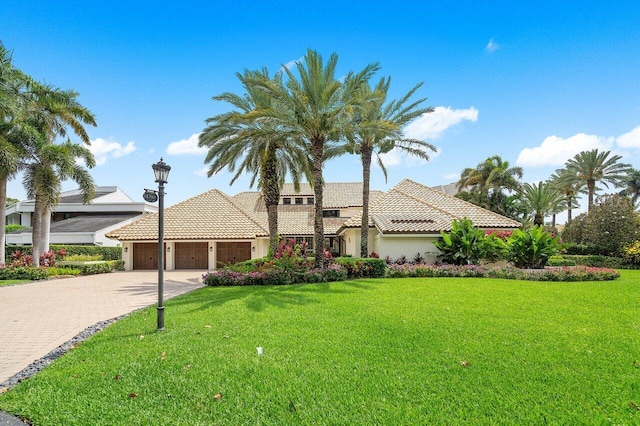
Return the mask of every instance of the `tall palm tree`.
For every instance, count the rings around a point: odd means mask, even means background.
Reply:
[[[359,154],[361,160],[363,176],[361,236],[360,257],[368,257],[369,205],[371,158],[376,154],[377,163],[387,179],[387,172],[380,155],[388,152],[395,148],[428,161],[429,157],[427,151],[436,151],[435,146],[423,141],[405,137],[402,132],[402,128],[419,116],[433,111],[433,107],[419,107],[426,99],[422,98],[407,104],[415,92],[421,87],[422,83],[417,85],[401,98],[387,102],[388,91],[391,79],[387,77],[380,80],[373,88],[365,81],[354,95],[355,118],[347,133],[348,144],[346,146],[347,152]]]
[[[557,169],[554,174],[550,177],[550,183],[559,193],[563,194],[564,204],[563,210],[567,210],[567,222],[571,222],[572,218],[572,210],[579,207],[577,200],[580,194],[584,194],[586,193],[584,189],[585,183],[579,179],[575,173],[567,169]]]
[[[314,188],[315,211],[314,216],[314,243],[315,265],[320,268],[324,263],[323,192],[323,165],[330,145],[344,139],[346,123],[350,122],[354,107],[349,103],[357,89],[378,70],[378,64],[370,64],[357,74],[349,73],[342,84],[336,76],[336,69],[338,57],[335,53],[330,56],[328,61],[324,63],[322,57],[317,51],[309,49],[301,61],[296,64],[297,76],[288,68],[284,67],[287,80],[284,86],[262,81],[262,87],[275,101],[273,107],[261,112],[260,116],[273,120],[275,126],[292,138],[304,143],[312,161],[312,184]]]
[[[563,195],[549,183],[540,181],[538,184],[532,184],[526,183],[520,187],[519,193],[523,204],[529,213],[533,213],[534,217],[534,225],[540,226],[544,226],[544,217],[548,214],[557,210],[559,205],[563,202]]]
[[[458,193],[457,196],[480,206],[501,214],[509,216],[509,212],[506,205],[507,199],[507,192],[516,192],[520,187],[519,179],[523,177],[523,171],[521,167],[510,167],[509,162],[504,160],[498,155],[494,155],[481,162],[474,168],[465,168],[461,173],[461,177],[457,184]]]
[[[278,245],[278,207],[281,189],[287,175],[291,176],[295,188],[299,190],[300,176],[304,173],[309,181],[311,177],[308,157],[303,146],[284,132],[279,132],[272,122],[259,116],[256,111],[276,107],[268,93],[258,88],[253,82],[264,79],[269,80],[274,86],[282,85],[281,75],[277,75],[271,80],[266,69],[259,71],[247,71],[237,75],[245,91],[244,97],[231,93],[226,93],[213,97],[214,100],[227,102],[237,109],[206,119],[208,125],[199,136],[199,146],[209,148],[204,162],[210,164],[208,172],[209,177],[226,168],[235,173],[230,183],[233,184],[242,173],[247,172],[252,174],[250,186],[254,185],[256,178],[266,206],[270,239],[269,244],[269,256],[274,254]]]
[[[61,190],[61,185],[64,180],[71,179],[78,183],[84,196],[84,202],[89,202],[95,190],[92,178],[82,166],[76,163],[76,159],[83,160],[88,168],[95,166],[94,156],[84,146],[72,143],[68,138],[68,128],[89,146],[90,140],[84,124],[96,126],[94,115],[77,101],[78,93],[72,90],[63,90],[44,84],[33,82],[28,92],[28,98],[23,111],[24,128],[22,146],[24,151],[22,167],[25,171],[23,182],[28,195],[35,198],[35,208],[33,224],[33,252],[34,264],[38,261],[40,254],[49,250],[50,215],[52,207],[57,204]],[[59,144],[55,142],[60,137],[68,139],[64,142]]]
[[[599,152],[598,149],[587,151],[582,151],[565,163],[566,168],[577,175],[578,179],[582,181],[586,184],[588,192],[588,210],[592,208],[596,187],[596,183],[601,182],[604,186],[608,188],[608,183],[612,184],[616,187],[620,187],[630,169],[630,165],[618,162],[623,158],[619,155],[608,156],[612,153],[608,151]]]

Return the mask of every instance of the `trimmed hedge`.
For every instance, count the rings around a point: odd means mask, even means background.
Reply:
[[[64,247],[68,255],[88,255],[92,256],[101,255],[103,260],[122,260],[122,247],[109,247],[85,245],[55,245],[50,245],[50,250],[57,252]],[[6,258],[10,261],[12,254],[16,251],[20,251],[25,254],[32,254],[32,246],[14,245],[6,245]]]
[[[47,278],[47,268],[21,267],[17,267],[15,268],[0,268],[0,280],[42,280]]]
[[[386,272],[387,266],[385,259],[373,258],[363,258],[339,257],[334,259],[335,263],[347,270],[347,278],[375,278],[384,277]]]
[[[574,260],[558,255],[554,256],[552,256],[548,259],[547,264],[549,266],[576,266],[576,262]]]
[[[112,271],[124,271],[124,260],[111,260],[109,261],[104,261],[88,263],[82,262],[61,262],[60,265],[68,268],[80,270],[80,275],[91,275],[104,273],[108,273]]]
[[[620,269],[631,269],[634,267],[626,263],[622,258],[600,255],[564,255],[563,258],[571,260],[577,265],[582,265],[592,267],[602,267]]]

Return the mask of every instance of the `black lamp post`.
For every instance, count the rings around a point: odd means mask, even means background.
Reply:
[[[152,196],[154,191],[146,190],[144,196],[145,200],[155,202],[157,198],[159,202],[158,231],[158,295],[157,318],[157,331],[164,330],[164,316],[163,293],[163,286],[164,282],[163,278],[164,260],[164,186],[168,181],[168,177],[171,167],[165,163],[161,157],[159,162],[152,165],[155,177],[155,181],[158,185],[157,197]]]

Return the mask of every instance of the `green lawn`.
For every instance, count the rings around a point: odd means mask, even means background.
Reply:
[[[18,284],[29,282],[28,280],[0,280],[0,287],[5,286],[13,285]]]
[[[640,424],[640,271],[623,271],[621,280],[606,282],[555,283],[464,278],[388,279],[275,287],[205,288],[167,303],[166,332],[155,333],[155,309],[143,310],[119,322],[80,345],[39,374],[0,396],[0,407],[30,419],[36,424],[128,425],[165,424],[177,425],[244,424],[409,424]],[[264,355],[258,357],[256,347],[264,348]]]

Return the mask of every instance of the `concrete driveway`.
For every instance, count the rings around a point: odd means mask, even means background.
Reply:
[[[144,307],[157,303],[157,271],[130,271],[45,281],[6,287],[0,287],[0,384],[6,380],[87,328],[101,321],[108,320]],[[202,286],[201,277],[205,271],[165,271],[164,276],[164,300],[186,293]]]

